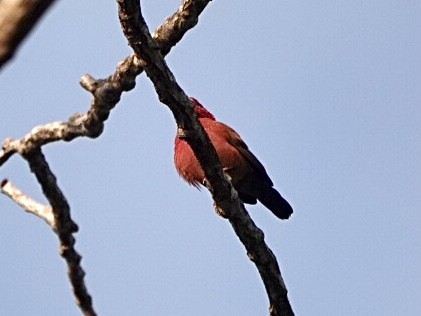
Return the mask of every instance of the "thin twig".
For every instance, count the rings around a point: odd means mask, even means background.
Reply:
[[[270,302],[269,312],[272,316],[285,315],[294,315],[287,296],[287,290],[280,272],[279,266],[273,253],[264,242],[264,233],[254,224],[230,183],[224,176],[216,153],[206,134],[193,113],[191,102],[177,83],[161,54],[155,41],[149,33],[148,28],[141,12],[140,2],[136,0],[117,0],[119,7],[119,18],[125,35],[148,75],[154,85],[161,102],[165,103],[172,111],[177,122],[178,127],[183,133],[201,165],[204,171],[212,192],[218,214],[228,218],[239,238],[246,248],[249,257],[255,264],[263,280]]]
[[[0,185],[0,191],[11,199],[17,204],[22,207],[25,211],[34,215],[42,219],[55,231],[57,231],[55,219],[52,211],[51,206],[41,204],[25,194],[21,191],[9,181],[7,179],[3,179]]]

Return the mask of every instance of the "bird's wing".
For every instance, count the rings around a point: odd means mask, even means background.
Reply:
[[[225,125],[229,133],[227,133],[227,141],[241,153],[244,158],[248,161],[256,173],[260,177],[271,186],[274,186],[266,171],[264,167],[254,154],[249,150],[245,142],[243,141],[238,133],[230,127],[222,123],[219,123]]]

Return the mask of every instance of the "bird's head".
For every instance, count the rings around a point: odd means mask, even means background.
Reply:
[[[215,120],[215,117],[196,99],[192,97],[190,97],[191,100],[195,106],[194,105],[194,110],[198,118],[208,118],[214,120]]]

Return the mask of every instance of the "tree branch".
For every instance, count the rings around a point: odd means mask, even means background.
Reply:
[[[31,170],[35,175],[42,188],[44,194],[48,200],[51,206],[43,206],[22,193],[7,180],[3,180],[0,184],[1,191],[29,212],[45,220],[58,235],[60,242],[60,254],[65,259],[68,266],[68,273],[77,303],[84,314],[90,316],[96,314],[92,306],[92,299],[88,292],[84,283],[84,272],[80,265],[81,257],[74,248],[75,240],[72,233],[77,232],[78,228],[71,218],[69,206],[66,199],[57,184],[56,178],[50,169],[41,151],[42,146],[59,140],[70,141],[77,137],[84,136],[94,138],[101,134],[110,112],[119,101],[123,91],[129,91],[135,87],[135,79],[143,70],[136,57],[131,55],[119,62],[115,71],[109,78],[96,80],[89,75],[84,75],[81,79],[80,83],[83,88],[92,93],[93,97],[90,107],[86,114],[80,113],[73,114],[66,122],[54,122],[35,127],[22,138],[15,140],[9,138],[4,140],[0,153],[0,168],[13,155],[17,153],[27,160]],[[160,43],[165,54],[182,38],[185,33],[197,23],[198,16],[210,1],[184,0],[178,10],[161,25],[155,32],[155,36]],[[0,10],[5,5],[7,1],[0,2]],[[7,12],[0,12],[1,18]],[[0,27],[3,21],[0,19]]]
[[[15,153],[24,153],[49,143],[61,140],[70,141],[78,137],[86,137],[95,138],[102,134],[104,127],[104,123],[108,118],[111,110],[116,106],[120,99],[123,92],[132,90],[135,86],[135,80],[138,75],[143,72],[142,66],[134,55],[130,55],[119,62],[114,73],[105,79],[95,79],[88,74],[83,76],[80,81],[81,86],[86,90],[92,93],[93,97],[89,110],[85,113],[76,113],[69,118],[68,121],[50,123],[33,128],[29,133],[20,139],[14,140],[9,138],[4,141],[0,154],[0,167]],[[188,30],[192,28],[197,23],[199,15],[211,0],[184,0],[175,13],[165,20],[163,24],[156,29],[154,36],[159,45],[162,50],[163,54],[167,54],[173,46],[177,44]]]
[[[53,0],[2,0],[0,3],[0,68],[12,58],[19,46],[47,10],[55,1]]]
[[[60,244],[60,254],[66,261],[68,268],[68,275],[73,291],[77,303],[84,315],[91,316],[96,315],[92,305],[92,299],[87,290],[84,280],[85,273],[80,264],[82,258],[74,247],[75,243],[75,239],[72,234],[78,231],[78,225],[71,219],[70,210],[67,200],[58,186],[56,179],[44,157],[44,156],[39,148],[23,155],[40,184],[44,194],[49,202],[51,206],[43,206],[25,195],[6,180],[1,181],[1,192],[10,197],[27,211],[40,217],[46,221],[58,236]]]
[[[26,195],[22,192],[9,181],[5,178],[0,184],[0,191],[11,199],[20,206],[27,212],[32,214],[42,219],[55,231],[57,231],[55,219],[50,205],[43,205]]]
[[[198,22],[198,17],[211,0],[184,0],[181,4],[176,12],[165,20],[153,33],[152,36],[160,48],[161,54],[164,56],[168,54],[173,46],[180,41],[186,32],[188,30],[194,27]]]
[[[159,50],[159,46],[149,33],[148,28],[141,12],[140,2],[135,0],[117,0],[119,7],[119,18],[124,33],[144,69],[154,85],[160,100],[168,106],[174,114],[179,130],[181,130],[196,156],[202,167],[208,180],[215,203],[215,207],[218,213],[229,220],[239,238],[247,250],[248,256],[256,265],[264,283],[270,302],[270,312],[271,316],[280,315],[294,315],[287,297],[287,290],[283,280],[275,257],[264,241],[264,234],[253,222],[238,197],[237,193],[224,176],[215,150],[193,112],[193,105],[176,81]]]

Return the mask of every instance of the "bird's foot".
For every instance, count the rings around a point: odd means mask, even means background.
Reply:
[[[193,133],[194,132],[185,129],[181,127],[179,127],[177,128],[177,132],[176,134],[178,138],[183,139],[190,138]]]
[[[213,192],[213,188],[210,183],[205,177],[202,181],[202,183],[212,194]]]

